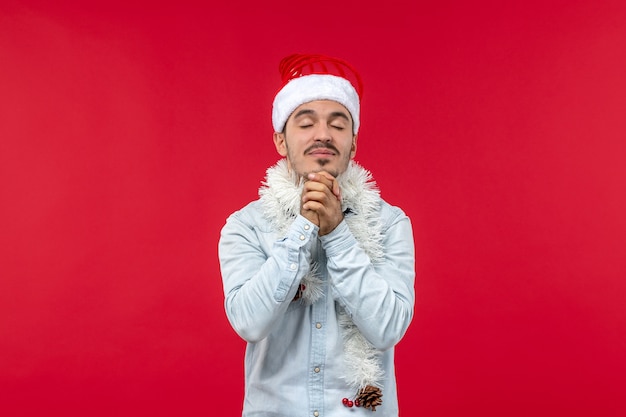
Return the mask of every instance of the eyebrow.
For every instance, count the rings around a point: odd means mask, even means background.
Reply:
[[[349,123],[350,119],[346,113],[341,111],[335,111],[330,114],[329,117],[331,119],[339,117],[344,118],[347,122],[348,120]],[[295,119],[301,116],[306,115],[316,114],[315,110],[309,109],[303,109],[294,114],[293,118]]]
[[[349,123],[350,119],[346,113],[341,111],[336,111],[338,112],[332,112],[330,116],[330,118],[342,117],[343,118],[347,121],[348,121]]]
[[[304,115],[312,114],[316,114],[315,113],[313,110],[309,109],[303,109],[299,111],[293,116],[294,119]]]

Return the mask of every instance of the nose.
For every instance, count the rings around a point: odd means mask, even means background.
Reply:
[[[320,123],[317,128],[315,132],[315,140],[317,141],[324,142],[328,142],[332,140],[332,139],[329,127],[324,123]]]

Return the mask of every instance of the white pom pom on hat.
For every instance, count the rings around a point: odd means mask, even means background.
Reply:
[[[345,61],[340,59],[323,55],[299,54],[294,54],[282,59],[279,68],[284,85],[276,95],[273,103],[272,116],[272,123],[275,132],[282,132],[289,117],[297,107],[305,103],[317,100],[331,100],[342,104],[351,114],[353,121],[353,134],[358,133],[360,122],[360,98],[362,94],[362,82],[360,76],[352,66]],[[349,78],[353,79],[358,89],[350,82]]]

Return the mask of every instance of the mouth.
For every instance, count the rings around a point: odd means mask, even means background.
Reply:
[[[308,153],[310,154],[308,155],[319,157],[326,157],[333,156],[336,154],[335,153],[329,150],[325,149],[317,149]]]
[[[318,157],[329,157],[337,155],[339,153],[334,149],[331,148],[333,147],[323,146],[319,146],[312,149],[307,150],[306,154],[311,156]]]

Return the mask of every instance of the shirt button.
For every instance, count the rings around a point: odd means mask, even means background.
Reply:
[[[318,367],[314,368],[314,372],[317,373],[321,372],[320,371],[320,369],[321,368]]]
[[[309,230],[310,228],[310,227],[307,223],[304,227],[305,230]]]
[[[318,322],[318,324],[317,322],[315,326],[318,330],[319,329],[322,327],[322,324]]]
[[[313,417],[318,417],[319,416],[319,412],[318,411],[314,411],[313,415],[315,416]]]
[[[305,236],[304,235],[300,235],[299,239],[300,237],[300,240],[304,241],[302,240],[305,240]]]
[[[291,271],[292,270],[296,270],[297,269],[297,265],[294,263],[293,262],[290,266]]]

